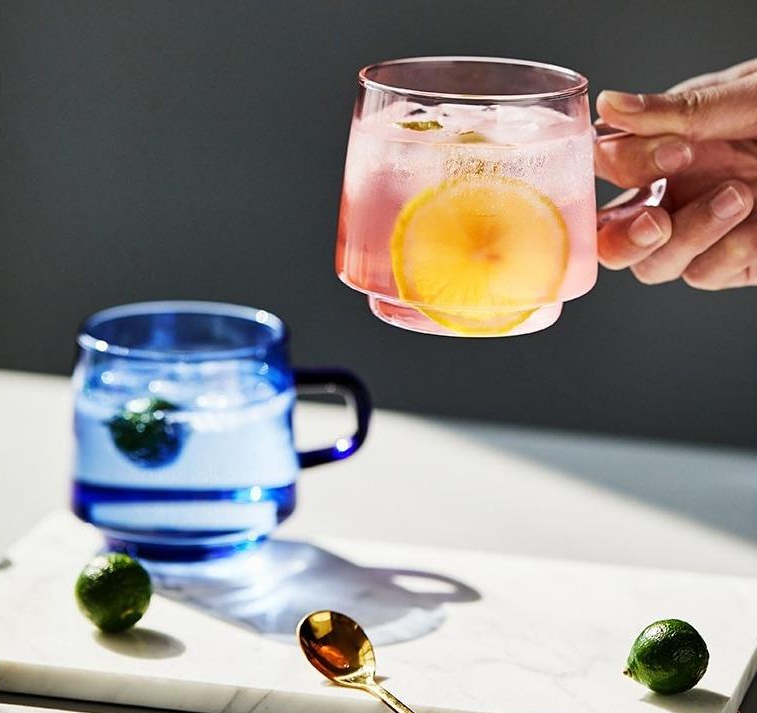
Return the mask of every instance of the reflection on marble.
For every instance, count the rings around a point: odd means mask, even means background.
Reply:
[[[414,639],[433,631],[444,621],[444,602],[473,602],[481,597],[474,589],[450,577],[422,571],[367,567],[362,567],[323,548],[308,543],[272,540],[252,554],[206,565],[182,566],[149,566],[156,590],[165,596],[197,607],[215,616],[250,627],[266,635],[294,645],[293,633],[299,620],[314,609],[330,609],[346,613],[361,623],[375,645],[386,645]]]

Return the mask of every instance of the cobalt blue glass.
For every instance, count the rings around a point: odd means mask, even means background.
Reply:
[[[365,440],[371,411],[370,395],[358,377],[342,369],[292,369],[289,362],[287,328],[278,317],[262,309],[218,303],[173,301],[125,305],[98,312],[84,321],[78,336],[78,357],[74,371],[76,440],[73,479],[73,509],[78,517],[103,531],[108,547],[150,560],[183,562],[225,557],[250,549],[267,537],[295,508],[295,483],[299,469],[343,459],[353,454]],[[304,452],[295,451],[292,427],[292,413],[298,390],[340,394],[354,409],[357,425],[354,433],[325,448]]]

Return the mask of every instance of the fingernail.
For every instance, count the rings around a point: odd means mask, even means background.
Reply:
[[[653,157],[656,165],[662,172],[667,173],[678,171],[689,165],[692,159],[692,152],[689,146],[680,142],[674,142],[658,146],[653,153]]]
[[[639,247],[646,248],[662,241],[664,234],[660,226],[648,212],[644,212],[633,220],[628,229],[629,240]]]
[[[599,96],[609,103],[616,111],[624,113],[637,113],[645,110],[645,100],[643,95],[606,90],[601,92]]]
[[[739,192],[733,186],[729,186],[722,190],[711,200],[710,207],[714,215],[721,220],[729,219],[737,215],[744,210],[745,204]]]

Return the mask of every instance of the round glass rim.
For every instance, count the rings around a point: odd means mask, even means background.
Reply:
[[[263,309],[242,305],[211,301],[170,300],[140,302],[109,307],[93,313],[84,319],[79,328],[77,335],[77,345],[85,351],[125,358],[165,362],[188,362],[234,360],[254,357],[258,358],[270,349],[286,344],[290,335],[286,324],[276,315]],[[269,329],[270,341],[265,344],[260,344],[227,348],[208,348],[195,350],[179,351],[131,347],[99,339],[93,332],[101,325],[110,320],[162,313],[193,314],[242,319]]]
[[[358,81],[362,87],[403,96],[425,98],[465,101],[471,100],[496,102],[500,103],[565,99],[588,91],[588,79],[576,71],[557,65],[522,59],[480,56],[466,56],[427,56],[403,58],[372,63],[360,69],[358,73]],[[477,94],[433,92],[389,85],[370,79],[367,75],[371,70],[391,65],[431,62],[450,62],[453,61],[516,65],[555,72],[575,81],[575,85],[568,88],[548,92],[517,94]]]

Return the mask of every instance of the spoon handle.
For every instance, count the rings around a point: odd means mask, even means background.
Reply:
[[[375,682],[366,683],[367,690],[384,702],[387,706],[397,713],[414,713],[414,711],[400,701],[391,693]]]

